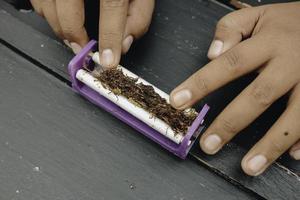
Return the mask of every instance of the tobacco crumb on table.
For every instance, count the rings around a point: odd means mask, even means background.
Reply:
[[[136,105],[144,109],[153,115],[153,117],[156,117],[162,120],[170,126],[175,133],[180,133],[185,134],[188,128],[192,123],[195,119],[197,115],[194,109],[192,109],[188,112],[176,109],[171,106],[166,100],[156,93],[153,87],[149,85],[145,85],[142,83],[137,83],[138,79],[137,79],[124,75],[121,69],[110,69],[102,72],[96,77],[102,84],[104,88],[108,88],[116,95],[121,95],[127,98],[131,102]]]
[[[33,171],[38,172],[40,171],[40,168],[37,166],[33,168]]]

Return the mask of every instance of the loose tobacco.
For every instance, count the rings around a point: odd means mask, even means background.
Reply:
[[[116,95],[121,95],[127,98],[131,102],[136,105],[144,109],[153,115],[153,117],[156,117],[162,120],[170,126],[175,133],[180,133],[185,134],[188,128],[196,118],[196,112],[192,109],[188,112],[180,110],[174,109],[166,100],[156,93],[153,87],[149,85],[145,85],[142,83],[137,83],[138,79],[137,79],[124,75],[121,69],[109,69],[111,70],[106,70],[97,75],[96,79],[99,79],[104,87],[109,89]]]

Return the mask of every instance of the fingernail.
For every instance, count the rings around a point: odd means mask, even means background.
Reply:
[[[99,52],[95,52],[92,57],[93,61],[98,64],[100,64],[100,59]]]
[[[100,60],[101,64],[105,67],[111,67],[114,61],[114,57],[113,53],[111,49],[105,49],[104,51],[103,49]]]
[[[67,40],[63,40],[64,44],[70,48],[72,48],[69,41]]]
[[[202,146],[203,150],[207,153],[214,153],[220,148],[221,142],[222,141],[220,137],[218,135],[214,134],[207,136],[204,141]]]
[[[223,46],[223,42],[219,40],[214,40],[211,44],[211,45],[208,52],[208,57],[210,58],[214,58],[218,56],[222,53]]]
[[[178,107],[178,108],[184,105],[189,102],[192,98],[192,94],[189,90],[185,89],[184,89],[182,90],[181,90],[172,95],[172,100],[176,107]]]
[[[300,160],[300,149],[298,150],[292,151],[291,153],[292,157],[296,160]]]
[[[134,39],[132,35],[127,36],[125,39],[124,39],[122,44],[123,48],[123,50],[125,53],[128,52],[128,51],[130,48],[133,42],[133,38]]]
[[[80,45],[76,43],[72,42],[70,44],[72,49],[74,53],[74,54],[78,54],[81,50],[82,49]]]
[[[267,158],[263,155],[257,155],[253,157],[248,161],[247,166],[247,168],[251,174],[251,175],[255,176],[260,174],[265,167],[265,166],[267,163]]]

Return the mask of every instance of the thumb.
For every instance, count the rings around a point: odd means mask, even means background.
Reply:
[[[214,59],[226,51],[230,49],[240,42],[244,39],[250,37],[262,13],[264,7],[257,7],[253,8],[245,8],[228,14],[219,20],[217,24],[215,33],[214,38],[212,42],[208,51],[208,58]]]

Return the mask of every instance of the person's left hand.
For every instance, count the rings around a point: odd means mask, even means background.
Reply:
[[[143,36],[147,31],[150,25],[155,4],[155,0],[100,0],[100,14],[99,19],[94,19],[99,21],[99,51],[101,56],[100,63],[103,66],[108,68],[117,66],[120,62],[121,54],[126,54],[130,48],[134,40]],[[45,18],[57,36],[63,40],[65,44],[71,48],[76,55],[86,44],[89,40],[87,32],[84,25],[85,21],[85,15],[84,0],[30,0],[35,11],[40,15]]]
[[[295,3],[277,4],[239,10],[229,14],[221,19],[217,26],[215,36],[208,53],[208,58],[214,59],[171,92],[170,101],[175,108],[182,109],[189,107],[208,94],[235,79],[252,71],[256,70],[260,73],[257,78],[225,108],[201,137],[200,144],[202,150],[208,154],[215,154],[239,132],[245,128],[269,107],[272,103],[285,94],[291,92],[287,108],[274,125],[270,128],[266,134],[245,156],[242,161],[242,167],[245,173],[254,176],[261,174],[282,154],[292,146],[290,153],[293,158],[300,160],[300,52],[300,2]]]

